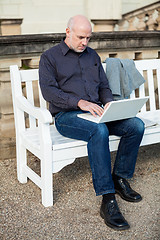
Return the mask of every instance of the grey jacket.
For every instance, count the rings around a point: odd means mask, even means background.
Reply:
[[[136,69],[134,61],[129,59],[109,58],[107,58],[106,61],[106,75],[108,79],[110,88],[114,97],[114,100],[118,100],[126,98],[128,98],[132,91],[139,87],[139,86],[145,82],[145,80],[138,70]]]

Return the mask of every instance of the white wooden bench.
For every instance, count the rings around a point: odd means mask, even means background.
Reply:
[[[61,136],[57,131],[54,125],[54,120],[47,109],[47,105],[39,90],[39,95],[40,107],[35,107],[34,100],[34,93],[33,89],[39,89],[39,87],[36,88],[32,86],[38,81],[38,69],[30,70],[19,70],[17,65],[12,65],[10,68],[12,91],[14,111],[16,135],[17,166],[18,180],[22,183],[26,183],[28,178],[32,180],[41,190],[42,196],[42,204],[46,207],[53,205],[53,176],[52,174],[57,172],[67,165],[73,163],[76,158],[80,157],[87,156],[87,142],[75,140]],[[143,71],[147,71],[148,83],[148,92],[147,94],[144,85],[139,88],[139,96],[150,95],[148,110],[145,105],[142,110],[142,115],[146,116],[153,120],[159,121],[159,124],[145,129],[145,134],[141,145],[146,145],[160,142],[160,60],[140,60],[135,62],[137,68],[143,75]],[[28,150],[40,159],[41,167],[41,176],[35,173],[27,164],[27,157],[26,150]],[[119,138],[115,136],[110,136],[110,150],[113,151],[117,150]],[[26,112],[29,117],[29,127],[26,123]],[[132,92],[131,98],[135,98],[135,92]],[[24,89],[26,89],[26,93],[24,93]],[[157,100],[157,106],[155,105]],[[156,88],[155,86],[156,81]]]

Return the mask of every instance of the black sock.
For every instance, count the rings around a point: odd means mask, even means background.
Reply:
[[[111,200],[115,200],[115,194],[113,193],[107,193],[109,194],[104,194],[103,197],[103,201],[106,202],[110,201]]]

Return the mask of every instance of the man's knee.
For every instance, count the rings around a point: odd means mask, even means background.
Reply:
[[[137,141],[138,139],[138,138],[142,138],[144,133],[145,128],[144,125],[143,121],[139,118],[135,117],[136,118],[132,118],[130,122],[130,126],[129,129],[130,131],[128,133],[130,132],[132,136],[133,135],[137,136]]]
[[[141,119],[136,117],[135,120],[136,122],[135,131],[138,133],[136,134],[143,135],[145,128],[144,123]]]
[[[107,127],[104,123],[100,124],[95,124],[94,128],[93,129],[94,134],[96,134],[100,137],[102,138],[106,138],[107,137],[108,139],[109,135],[109,131]]]

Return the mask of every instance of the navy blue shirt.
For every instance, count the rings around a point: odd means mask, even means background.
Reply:
[[[39,67],[39,80],[42,93],[45,100],[49,102],[49,110],[53,116],[57,113],[61,111],[68,111],[80,109],[77,105],[80,99],[86,100],[95,103],[99,105],[104,105],[108,102],[112,101],[113,99],[112,93],[109,87],[108,81],[105,73],[102,66],[100,58],[96,52],[92,49],[88,47],[81,53],[77,53],[72,50],[67,46],[63,40],[62,40],[60,44],[51,48],[43,53],[40,60]]]

